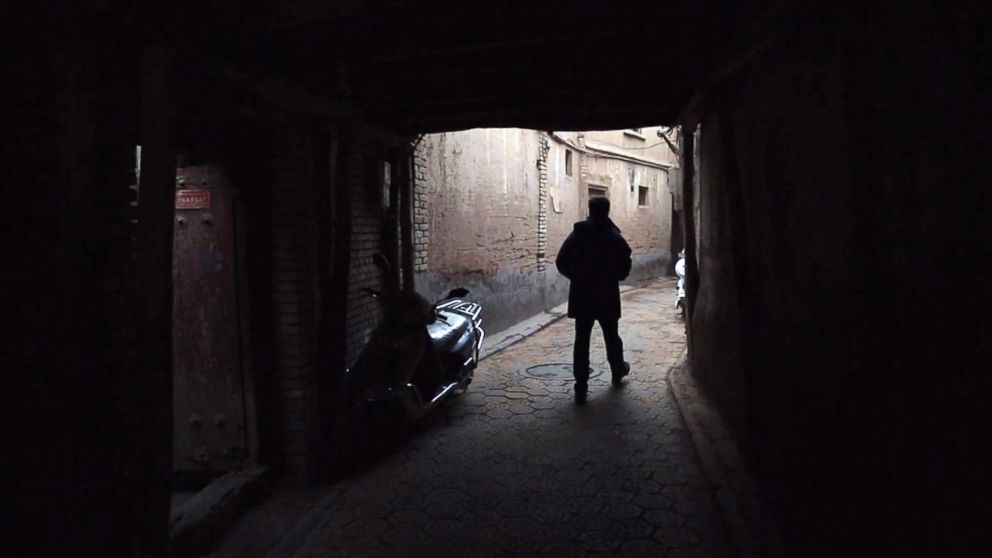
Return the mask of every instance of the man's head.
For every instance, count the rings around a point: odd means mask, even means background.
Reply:
[[[596,219],[604,219],[608,217],[610,209],[610,203],[608,198],[599,196],[597,196],[589,199],[588,205],[590,217]]]

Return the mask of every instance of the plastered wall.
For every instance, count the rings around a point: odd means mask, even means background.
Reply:
[[[491,331],[500,329],[545,308],[542,286],[554,278],[538,268],[539,229],[538,224],[539,173],[538,164],[540,138],[537,132],[519,129],[480,129],[426,136],[418,147],[418,153],[424,162],[424,179],[419,185],[421,196],[426,202],[427,238],[423,252],[428,270],[417,275],[417,289],[434,299],[455,286],[464,286],[472,291],[472,297],[487,306],[484,317]]]
[[[588,200],[588,186],[606,187],[611,203],[611,216],[623,233],[631,247],[635,263],[632,272],[632,279],[639,279],[662,274],[670,259],[672,197],[668,184],[669,170],[635,162],[589,154],[585,156],[587,173],[585,177],[586,187],[580,192],[584,207]],[[646,204],[640,204],[639,190],[642,186],[647,188]]]

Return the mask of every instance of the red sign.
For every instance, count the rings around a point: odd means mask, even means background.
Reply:
[[[205,209],[210,208],[211,203],[210,190],[194,189],[184,189],[182,190],[177,190],[175,200],[175,209]]]

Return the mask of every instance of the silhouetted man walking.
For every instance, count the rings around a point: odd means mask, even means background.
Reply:
[[[584,221],[576,223],[573,230],[563,244],[556,260],[558,271],[570,280],[568,317],[575,319],[576,333],[573,357],[576,403],[584,403],[587,395],[589,373],[589,351],[591,331],[595,321],[599,322],[603,332],[614,386],[620,386],[623,377],[629,373],[630,367],[623,359],[623,345],[618,333],[618,322],[621,315],[619,282],[627,277],[631,268],[631,250],[618,228],[609,217],[610,203],[606,197],[594,197],[589,200],[589,217]]]

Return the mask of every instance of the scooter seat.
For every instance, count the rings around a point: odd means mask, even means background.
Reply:
[[[428,325],[428,332],[438,352],[458,352],[464,342],[468,339],[472,326],[470,318],[461,314],[441,309],[437,312],[441,317],[433,323]]]

